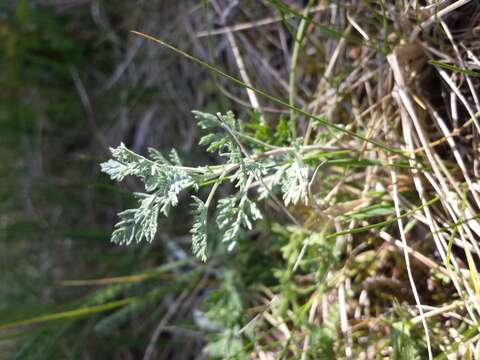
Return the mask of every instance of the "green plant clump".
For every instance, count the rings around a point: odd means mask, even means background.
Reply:
[[[232,112],[216,115],[193,111],[201,129],[209,132],[201,138],[199,144],[207,147],[207,152],[216,152],[225,159],[224,164],[193,167],[184,166],[177,153],[173,148],[167,159],[155,149],[149,148],[150,160],[131,151],[123,144],[111,150],[113,158],[101,165],[102,171],[106,173],[114,180],[121,181],[127,176],[135,176],[141,179],[145,186],[145,193],[135,193],[139,203],[139,208],[126,210],[118,214],[121,220],[116,224],[111,239],[114,243],[129,245],[132,241],[139,242],[144,239],[150,243],[154,238],[158,227],[157,220],[160,213],[168,217],[170,208],[178,205],[180,193],[187,191],[198,192],[201,188],[210,187],[210,191],[204,201],[196,195],[191,196],[194,218],[191,230],[193,254],[202,261],[206,261],[208,252],[209,226],[215,227],[214,232],[220,233],[220,239],[230,252],[236,245],[242,230],[252,230],[254,222],[262,218],[260,208],[249,193],[255,190],[260,199],[268,196],[276,198],[276,188],[280,189],[284,206],[306,203],[308,199],[309,170],[299,152],[300,148],[281,147],[259,141],[248,135]],[[214,204],[215,194],[219,186],[226,183],[231,184],[235,190],[233,194],[220,199]],[[215,223],[210,225],[209,214],[215,208]]]

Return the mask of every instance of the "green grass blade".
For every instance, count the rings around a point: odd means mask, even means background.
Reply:
[[[139,300],[135,297],[131,297],[126,299],[115,301],[101,305],[82,308],[66,311],[43,315],[26,319],[11,322],[3,324],[0,324],[0,330],[4,330],[27,325],[32,325],[51,321],[74,318],[78,317],[91,315],[107,311],[113,309],[125,306]]]
[[[375,140],[367,138],[343,127],[330,122],[321,117],[316,116],[304,110],[291,105],[287,102],[269,94],[262,90],[256,88],[247,84],[235,77],[228,74],[206,62],[201,60],[186,52],[168,43],[153,36],[136,31],[130,31],[134,34],[155,42],[180,55],[220,75],[236,84],[249,89],[269,100],[301,114],[307,117],[315,120],[320,124],[374,145],[388,152],[407,158],[408,157],[401,149],[394,148]]]

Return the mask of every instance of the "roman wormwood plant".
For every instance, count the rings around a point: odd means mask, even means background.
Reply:
[[[126,176],[135,176],[141,179],[145,186],[145,192],[135,194],[139,204],[137,208],[124,210],[118,214],[120,220],[115,226],[111,239],[114,243],[127,245],[144,239],[149,242],[153,241],[157,230],[159,215],[168,216],[170,209],[178,204],[180,193],[190,191],[193,209],[193,224],[191,230],[193,254],[203,261],[207,260],[209,226],[215,226],[220,234],[222,242],[226,244],[229,252],[235,247],[242,230],[250,230],[256,220],[261,219],[262,215],[256,201],[252,197],[255,190],[259,201],[269,197],[286,210],[286,206],[308,201],[309,170],[301,154],[306,152],[299,147],[282,147],[269,144],[249,135],[232,112],[216,115],[194,111],[198,124],[207,134],[200,139],[199,145],[207,146],[207,152],[216,152],[226,160],[223,164],[212,166],[189,167],[184,165],[174,148],[166,159],[159,151],[152,148],[148,149],[149,159],[137,154],[130,150],[123,144],[111,150],[113,158],[101,165],[102,171],[108,174],[112,180],[122,181]],[[219,186],[227,182],[233,184],[235,190],[232,195],[220,199],[214,204],[214,196]],[[207,198],[203,199],[196,195],[199,188],[210,187]],[[209,221],[209,213],[215,213],[216,221]],[[309,146],[308,150],[318,150],[317,146]],[[275,194],[280,192],[283,201],[279,200]]]

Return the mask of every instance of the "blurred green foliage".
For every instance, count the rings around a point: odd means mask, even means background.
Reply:
[[[2,183],[0,190],[0,280],[1,284],[0,317],[2,324],[75,309],[84,309],[82,317],[97,305],[107,304],[105,310],[93,311],[87,320],[76,321],[76,314],[51,322],[42,322],[31,330],[19,332],[17,338],[10,335],[0,343],[3,356],[24,359],[73,358],[92,351],[101,358],[113,357],[112,344],[126,343],[122,346],[145,347],[145,339],[125,341],[126,333],[104,332],[115,323],[120,323],[134,311],[154,308],[163,294],[152,282],[146,283],[108,286],[102,289],[63,286],[61,280],[95,278],[103,275],[114,276],[134,273],[149,267],[161,253],[144,249],[136,249],[109,251],[110,212],[115,203],[131,201],[131,197],[108,185],[105,178],[99,175],[98,163],[102,153],[92,140],[93,132],[73,78],[76,73],[82,74],[90,86],[96,82],[92,70],[113,72],[112,49],[97,30],[92,22],[88,7],[82,6],[63,11],[24,0],[17,2],[3,2],[0,6],[0,131],[0,176]],[[121,304],[122,311],[113,318],[102,315],[111,302],[136,295],[144,296],[130,304]],[[100,108],[108,107],[113,100],[113,91],[96,103]],[[176,286],[183,286],[180,278]]]

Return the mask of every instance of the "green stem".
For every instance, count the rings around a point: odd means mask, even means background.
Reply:
[[[299,53],[302,45],[305,34],[306,27],[308,23],[309,19],[307,16],[312,5],[314,1],[310,0],[305,8],[303,13],[304,17],[301,19],[295,39],[294,49],[293,49],[291,62],[290,66],[289,83],[289,105],[291,106],[290,111],[290,128],[292,139],[292,141],[296,139],[297,135],[296,126],[296,112],[292,109],[295,105],[296,91],[296,70],[298,62]]]

